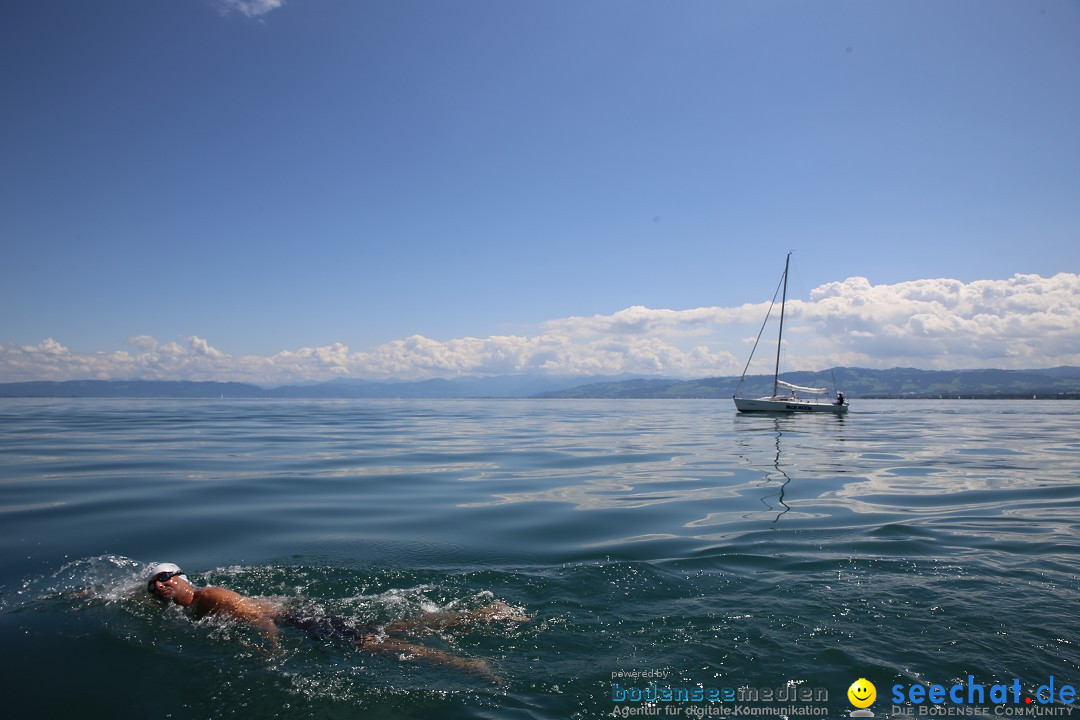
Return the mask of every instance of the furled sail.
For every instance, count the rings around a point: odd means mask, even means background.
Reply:
[[[792,384],[782,380],[777,380],[777,384],[782,387],[799,392],[803,392],[813,394],[827,394],[828,390],[824,388],[805,387]]]

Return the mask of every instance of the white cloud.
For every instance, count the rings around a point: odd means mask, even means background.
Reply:
[[[271,356],[230,355],[198,337],[164,344],[145,334],[126,340],[131,349],[99,353],[74,353],[52,338],[33,346],[0,345],[0,381],[112,378],[235,380],[269,385],[340,378],[399,379],[528,373],[583,375],[633,373],[692,377],[739,374],[769,304],[765,303],[728,308],[654,309],[637,306],[604,316],[562,318],[546,322],[538,335],[512,335],[438,340],[417,335],[387,343],[368,351],[353,352],[343,344],[283,351]],[[1048,278],[1031,275],[966,283],[945,278],[875,286],[865,278],[852,278],[815,288],[808,299],[788,301],[785,338],[787,370],[818,369],[836,365],[875,367],[912,366],[933,369],[993,367],[1028,368],[1080,364],[1080,275],[1064,273]],[[772,352],[763,344],[750,371],[771,370]]]
[[[1080,363],[1080,275],[1061,273],[1049,278],[1033,275],[1016,275],[1006,280],[981,280],[966,284],[950,279],[928,279],[875,287],[864,278],[852,278],[840,283],[831,283],[813,290],[810,300],[788,304],[794,318],[810,326],[822,338],[816,346],[846,351],[867,366],[911,365],[928,368],[990,367],[1017,368]]]
[[[284,4],[284,0],[218,0],[218,4],[224,14],[235,11],[243,14],[248,17],[258,17],[280,7]]]
[[[686,310],[652,309],[640,306],[634,306],[606,316],[573,317],[549,321],[544,325],[547,330],[573,337],[579,337],[606,334],[621,336],[635,335],[678,336],[708,334],[714,326],[736,323],[761,322],[769,303],[755,305],[745,305],[735,308],[708,307]]]

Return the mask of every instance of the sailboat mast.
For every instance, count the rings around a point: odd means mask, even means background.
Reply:
[[[786,292],[789,266],[791,253],[789,252],[786,257],[783,278],[783,289],[778,338],[776,363],[774,375],[774,382],[773,397],[776,397],[778,393],[778,380],[782,341],[784,313],[786,302]]]

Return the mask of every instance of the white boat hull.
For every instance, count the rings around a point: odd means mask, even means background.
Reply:
[[[801,400],[781,397],[766,397],[757,399],[741,398],[733,398],[738,412],[796,413],[830,413],[839,415],[848,413],[848,404],[839,405],[829,402]]]

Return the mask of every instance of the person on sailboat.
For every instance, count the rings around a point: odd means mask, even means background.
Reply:
[[[843,406],[845,402],[845,398],[843,393],[838,391],[836,399],[834,404],[838,406]]]

